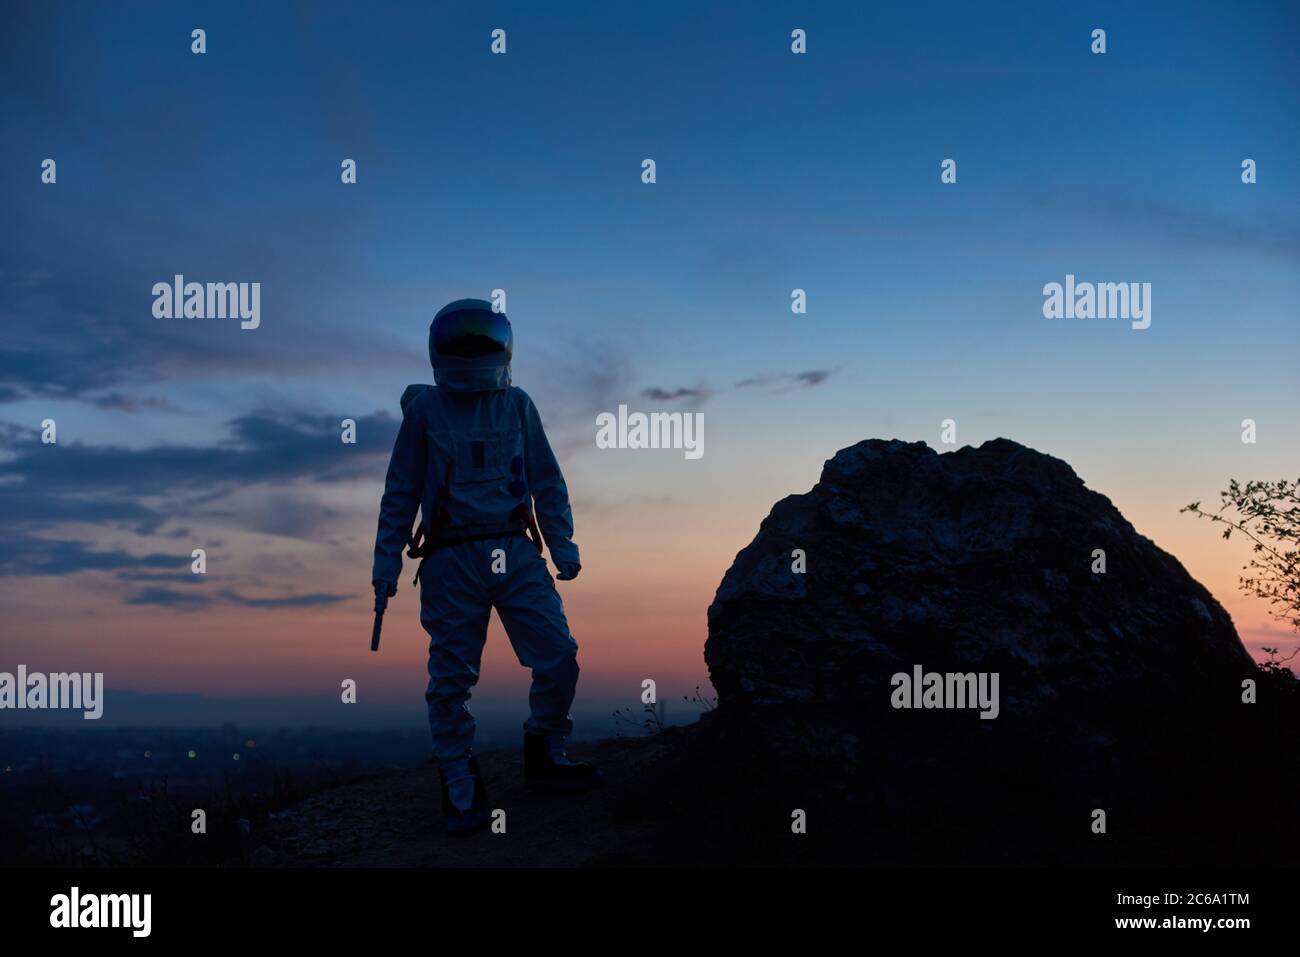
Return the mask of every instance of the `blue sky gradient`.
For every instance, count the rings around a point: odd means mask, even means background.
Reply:
[[[516,337],[515,380],[535,397],[569,477],[593,590],[575,603],[596,622],[614,621],[643,582],[671,623],[696,622],[674,641],[636,638],[608,666],[609,685],[665,663],[702,680],[703,610],[722,573],[776,499],[807,488],[836,449],[876,435],[938,443],[941,419],[957,419],[959,445],[1003,435],[1063,458],[1216,592],[1253,646],[1285,638],[1233,590],[1241,557],[1176,509],[1239,478],[1297,474],[1300,331],[1300,191],[1297,186],[1300,7],[1290,3],[905,5],[699,4],[370,4],[17,4],[6,8],[0,46],[0,221],[0,595],[13,610],[5,657],[77,659],[97,644],[41,610],[52,578],[140,642],[123,662],[207,613],[298,615],[276,627],[334,630],[343,657],[340,607],[363,629],[373,522],[403,386],[430,379],[424,341],[433,312],[446,301],[505,288]],[[618,405],[705,411],[705,459],[597,452],[593,417]],[[1082,280],[1151,282],[1152,326],[1043,319],[1041,287],[1069,273]],[[262,325],[153,319],[150,287],[178,273],[197,281],[261,281]],[[127,668],[137,690],[237,693],[235,677],[214,688],[208,652],[195,651],[164,675]],[[192,540],[212,545],[221,572],[195,592],[187,557]],[[36,441],[44,417],[59,421],[58,456]],[[341,417],[359,420],[357,447],[336,442]],[[508,55],[489,55],[490,30],[508,30]],[[790,290],[807,289],[809,314],[791,315]],[[1259,445],[1239,442],[1244,417],[1259,421]],[[792,28],[808,30],[808,55],[790,54]],[[940,185],[940,162],[958,160],[958,184]],[[342,159],[358,161],[358,184],[339,183]],[[58,185],[40,184],[44,158],[58,160]],[[1108,53],[1089,52],[1092,28],[1107,29]],[[207,54],[190,53],[192,28],[207,29]],[[1244,157],[1258,162],[1259,183],[1240,183]],[[643,158],[656,159],[658,183],[640,183]],[[646,390],[695,393],[659,401]]]

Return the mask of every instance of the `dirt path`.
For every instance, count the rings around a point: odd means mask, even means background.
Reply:
[[[486,831],[455,839],[444,833],[436,769],[431,765],[391,772],[375,778],[325,791],[270,817],[267,832],[255,838],[252,864],[263,866],[449,867],[576,866],[585,864],[614,848],[632,846],[647,841],[652,826],[642,821],[617,820],[611,809],[611,796],[645,776],[665,745],[654,738],[618,739],[570,748],[573,758],[593,761],[605,772],[606,786],[588,793],[564,796],[533,796],[524,789],[522,752],[514,749],[481,754],[479,758],[492,809],[505,810],[506,833]]]

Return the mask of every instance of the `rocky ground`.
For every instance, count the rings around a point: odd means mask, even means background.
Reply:
[[[879,855],[862,855],[840,825],[833,825],[831,803],[803,786],[812,782],[784,782],[744,732],[737,734],[712,716],[685,728],[669,728],[648,737],[618,738],[570,748],[573,757],[595,762],[605,773],[604,787],[580,795],[535,797],[524,788],[521,752],[507,749],[478,755],[492,806],[506,811],[506,833],[486,831],[454,839],[444,832],[439,804],[437,773],[432,764],[385,772],[319,792],[279,810],[251,816],[238,850],[221,863],[227,866],[282,867],[433,867],[710,866],[872,863]],[[794,834],[790,817],[795,807],[808,812],[814,822],[808,833]]]
[[[414,769],[389,772],[361,782],[324,791],[288,809],[269,816],[252,849],[248,863],[263,866],[390,867],[467,867],[578,866],[594,863],[615,848],[632,847],[644,841],[655,829],[650,820],[618,814],[618,796],[650,775],[671,736],[613,740],[570,748],[573,758],[595,761],[606,774],[606,786],[596,791],[570,796],[533,796],[524,788],[522,751],[506,750],[480,754],[480,765],[493,808],[505,810],[505,834],[486,831],[463,837],[448,837],[443,828],[436,769],[431,763]]]

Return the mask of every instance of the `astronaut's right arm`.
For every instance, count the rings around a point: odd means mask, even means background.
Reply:
[[[406,409],[393,449],[380,508],[371,583],[389,595],[395,594],[397,581],[401,571],[402,553],[409,540],[413,523],[421,503],[427,457],[427,438],[422,417],[414,404]]]

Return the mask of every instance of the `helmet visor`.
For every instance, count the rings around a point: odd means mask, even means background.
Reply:
[[[502,353],[509,359],[512,349],[512,334],[510,325],[505,315],[486,309],[463,309],[440,316],[434,324],[433,335],[434,352],[438,355],[448,357],[473,358]]]

